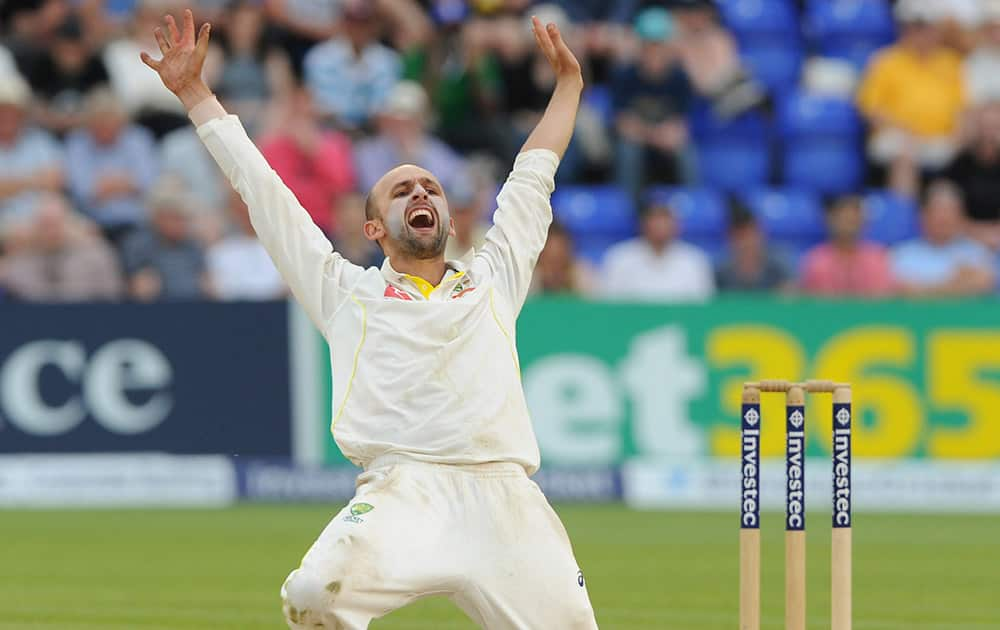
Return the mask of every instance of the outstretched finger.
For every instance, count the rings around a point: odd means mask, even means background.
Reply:
[[[210,23],[205,22],[200,29],[196,44],[196,49],[201,56],[207,54],[211,27]]]
[[[532,34],[539,48],[544,52],[544,46],[542,40],[542,36],[539,27],[533,22],[537,22],[537,18],[533,18]]]
[[[568,48],[564,41],[558,28],[555,24],[548,24],[547,31],[553,46],[553,51],[559,51],[565,48]]]
[[[159,26],[154,29],[154,36],[162,54],[166,55],[171,48],[171,46],[165,37],[163,31]]]
[[[549,60],[554,60],[556,56],[556,52],[548,32],[542,25],[538,18],[533,16],[532,18],[533,28],[537,41],[542,51]]]
[[[189,9],[185,9],[183,21],[183,32],[182,41],[188,41],[194,43],[195,39],[195,31],[193,15],[192,11]]]
[[[140,58],[143,63],[155,71],[159,72],[161,66],[161,62],[153,59],[150,55],[145,52],[140,53]]]
[[[175,21],[173,16],[168,14],[164,18],[168,28],[169,38],[169,43],[172,45],[179,45],[181,41],[180,35]]]

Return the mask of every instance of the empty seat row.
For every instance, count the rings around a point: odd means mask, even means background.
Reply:
[[[639,218],[634,201],[627,193],[613,186],[564,186],[556,190],[552,200],[555,216],[573,235],[579,254],[597,264],[609,246],[638,234]],[[823,205],[819,197],[810,191],[792,188],[764,188],[749,191],[737,196],[754,215],[769,240],[796,255],[821,242],[827,236]],[[729,222],[729,206],[726,195],[708,188],[654,187],[647,191],[647,201],[670,205],[678,218],[682,239],[702,247],[716,260],[724,254]],[[917,208],[911,200],[880,190],[872,190],[864,195],[866,218],[864,233],[868,239],[890,245],[914,238],[918,232]]]
[[[809,54],[844,59],[860,71],[867,63],[873,53],[895,39],[895,26],[888,0],[811,0],[806,3],[804,14],[800,16],[792,0],[720,0],[719,7],[723,21],[736,37],[741,55],[754,75],[766,85],[779,92],[797,84],[803,58]]]
[[[854,190],[861,184],[864,173],[862,121],[852,103],[843,99],[818,96],[803,92],[794,92],[780,100],[773,124],[761,114],[748,113],[727,121],[716,118],[707,107],[697,108],[690,117],[692,136],[695,146],[700,182],[709,187],[727,190],[738,190],[766,185],[780,172],[778,179],[786,185],[805,188],[823,193],[839,193]]]

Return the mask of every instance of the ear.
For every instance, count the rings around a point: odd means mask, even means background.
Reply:
[[[454,237],[456,236],[456,231],[454,219],[453,217],[449,217],[449,230],[448,232],[449,236]]]
[[[372,219],[365,222],[363,227],[366,238],[370,241],[377,241],[386,235],[385,229],[380,220],[376,219]]]

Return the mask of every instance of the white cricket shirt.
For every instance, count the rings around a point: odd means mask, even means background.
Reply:
[[[484,246],[470,260],[448,262],[449,269],[438,287],[396,272],[388,261],[381,269],[357,267],[332,250],[331,245],[251,141],[237,117],[230,115],[199,124],[197,133],[248,206],[254,229],[297,299],[330,344],[333,375],[333,436],[345,456],[361,467],[383,454],[401,454],[425,461],[462,464],[505,461],[520,463],[530,475],[539,467],[539,453],[522,390],[514,328],[552,217],[550,201],[559,157],[543,148],[520,154],[497,199],[498,207]]]

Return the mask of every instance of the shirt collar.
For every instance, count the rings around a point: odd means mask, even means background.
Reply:
[[[425,298],[429,298],[431,292],[448,282],[464,276],[466,272],[467,266],[465,261],[468,255],[459,260],[445,260],[446,271],[441,283],[437,286],[432,285],[424,279],[399,272],[392,267],[390,260],[387,256],[381,267],[381,272],[384,278],[392,284],[401,285],[407,284],[417,289]]]

